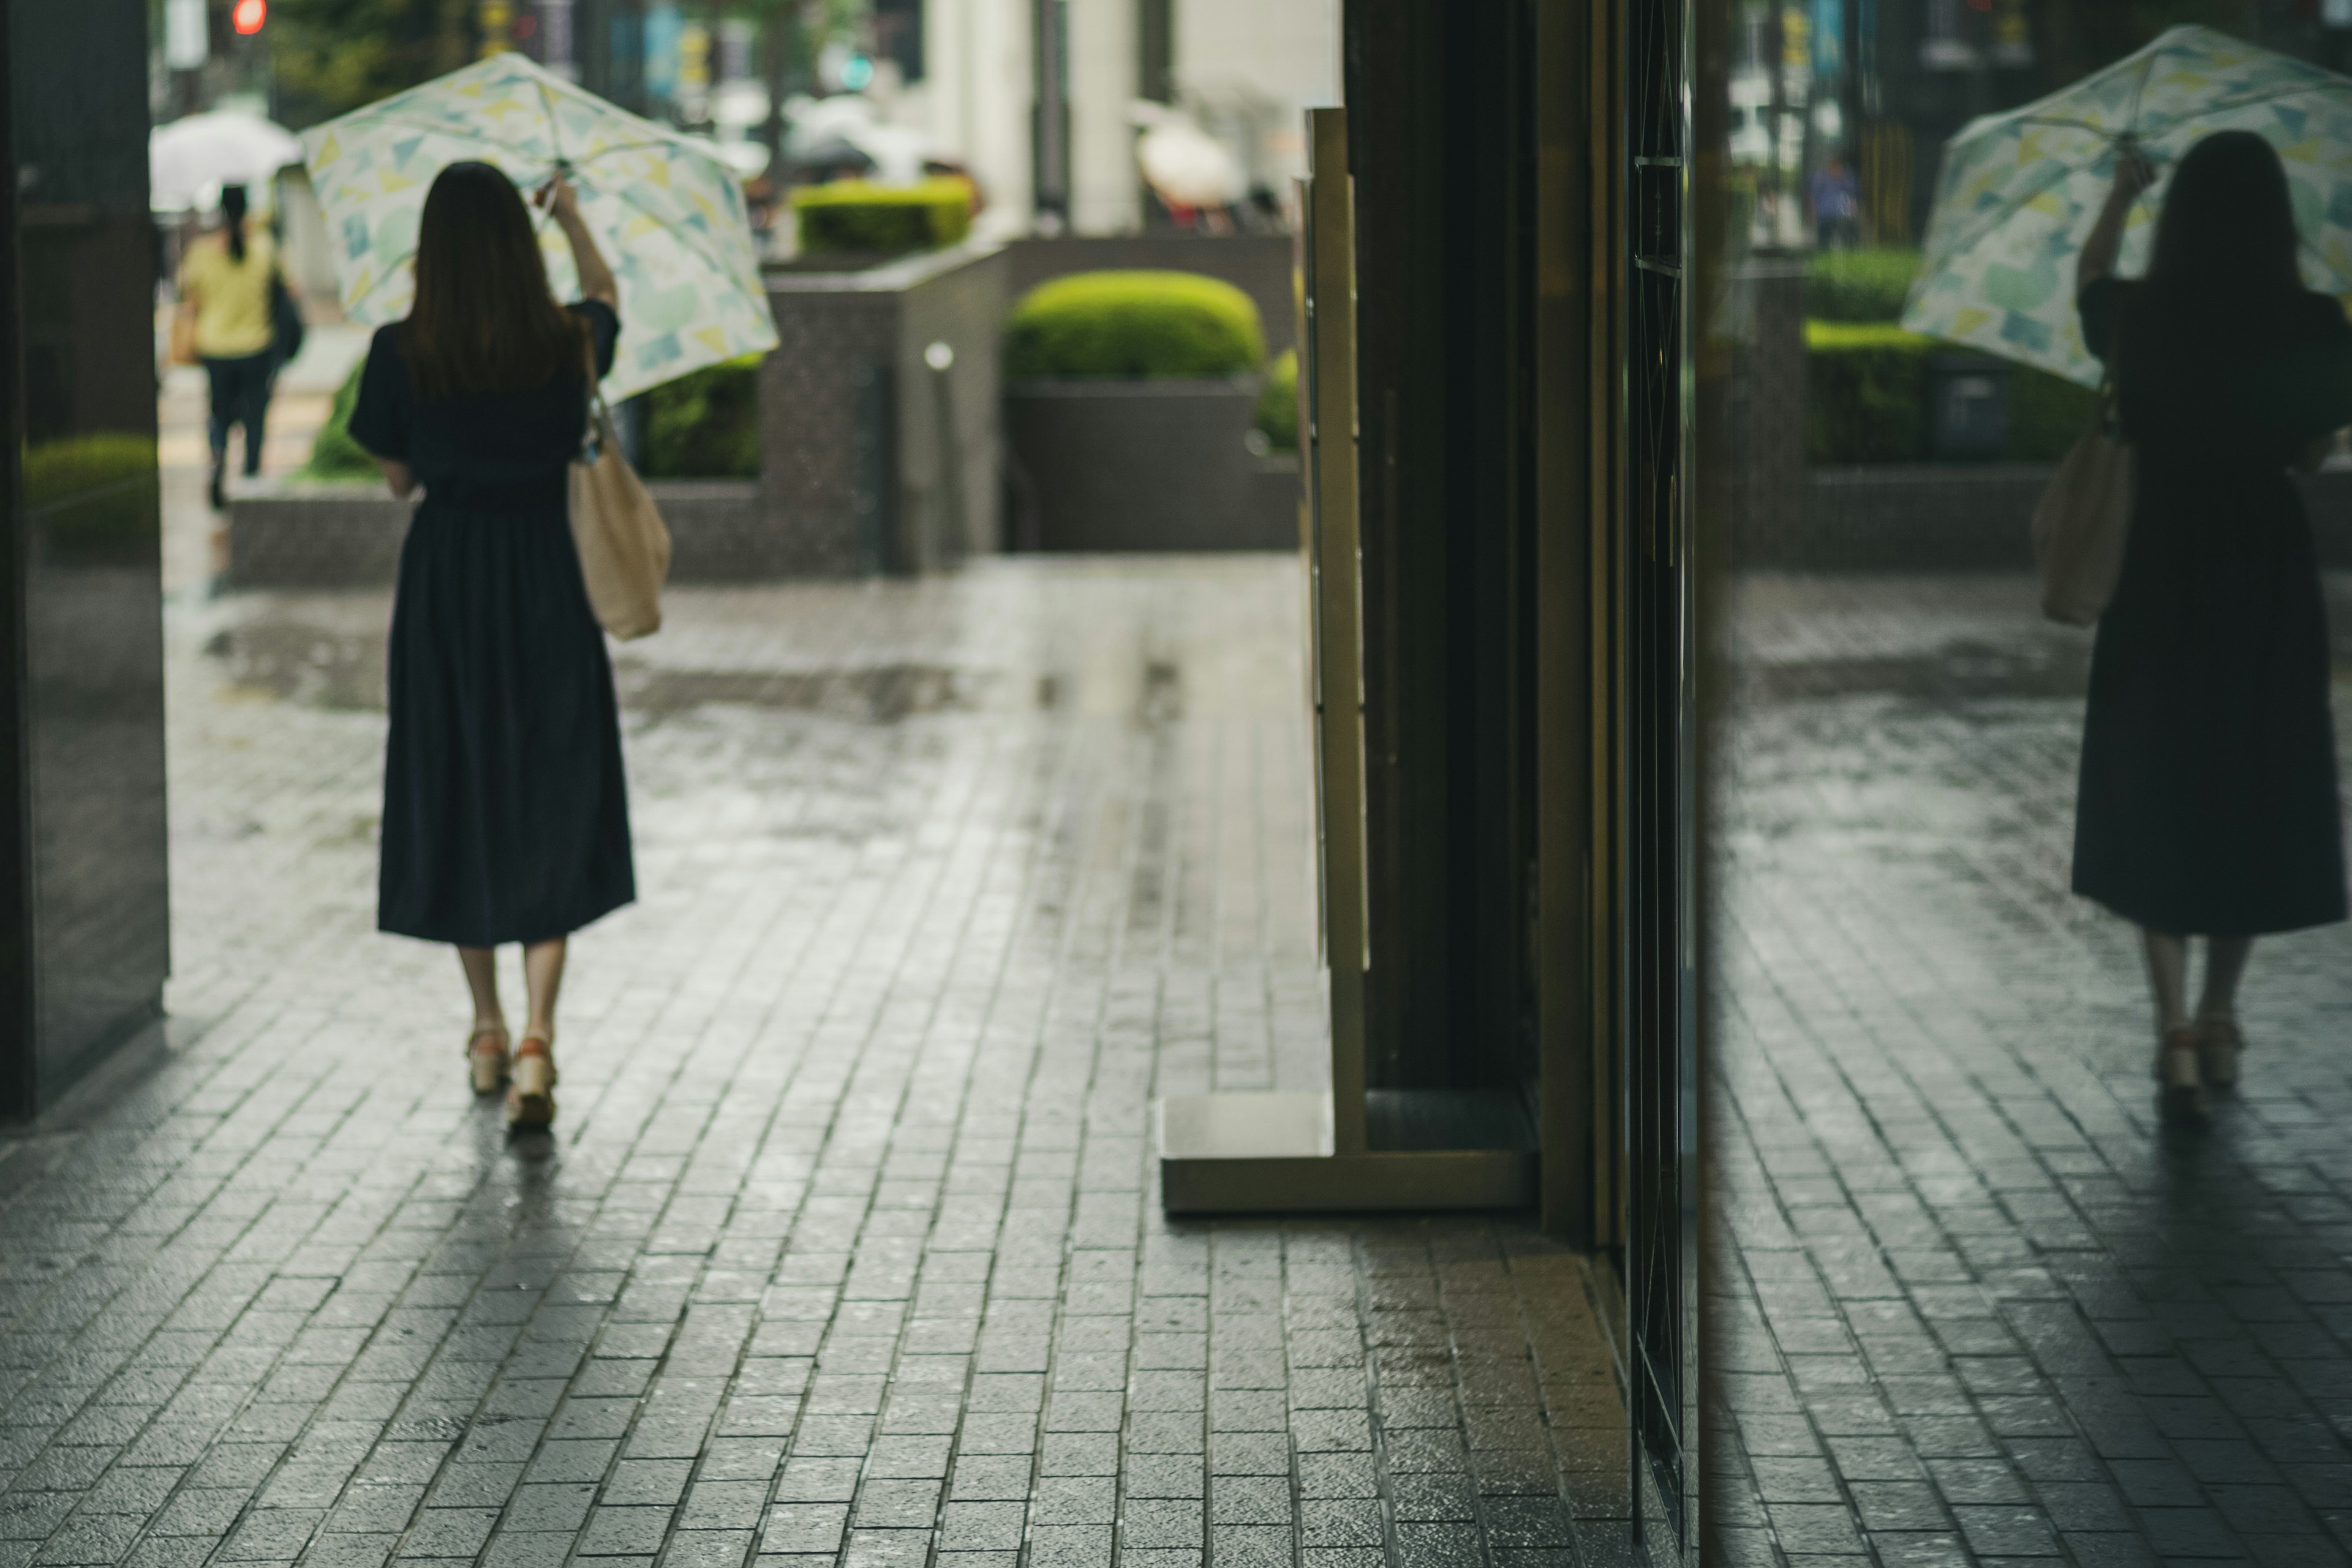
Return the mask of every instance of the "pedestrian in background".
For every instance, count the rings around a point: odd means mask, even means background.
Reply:
[[[1859,192],[1856,178],[1839,153],[1832,152],[1810,178],[1808,195],[1815,224],[1817,246],[1822,249],[1850,249],[1859,245]]]
[[[2312,534],[2290,468],[2316,463],[2333,432],[2352,422],[2352,331],[2336,300],[2302,286],[2294,212],[2280,157],[2259,135],[2231,131],[2203,139],[2180,160],[2164,202],[2147,277],[2130,281],[2113,275],[2126,218],[2154,174],[2128,142],[2118,151],[2115,184],[2080,260],[2078,306],[2084,342],[2107,367],[2133,464],[2134,498],[2119,577],[2096,632],[2081,765],[2072,887],[2141,927],[2159,1036],[2155,1068],[2168,1113],[2201,1114],[2205,1089],[2234,1086],[2243,1043],[2235,1000],[2254,936],[2342,921],[2347,911],[2326,614]],[[2193,1015],[2186,1007],[2189,937],[2208,938],[2204,991]]]
[[[208,496],[215,511],[224,508],[229,427],[243,426],[243,474],[251,479],[260,472],[271,388],[278,364],[274,303],[278,289],[294,297],[290,284],[283,278],[274,240],[267,231],[248,232],[248,191],[242,184],[222,188],[222,228],[197,239],[184,255],[176,276],[181,311],[192,319],[194,351],[208,377],[211,469]]]
[[[539,193],[570,245],[583,300],[558,306],[523,197],[498,168],[473,161],[448,165],[435,180],[422,211],[410,316],[375,332],[348,429],[377,458],[396,497],[424,491],[401,552],[388,662],[390,712],[380,862],[379,929],[456,946],[472,996],[476,1020],[465,1049],[478,1094],[507,1085],[509,1124],[542,1128],[555,1116],[554,1013],[571,932],[634,899],[634,876],[614,689],[601,627],[589,603],[567,512],[567,468],[583,446],[593,381],[609,372],[619,331],[616,283],[560,176]],[[494,950],[522,944],[530,1016],[520,1041],[511,1041],[499,995]]]

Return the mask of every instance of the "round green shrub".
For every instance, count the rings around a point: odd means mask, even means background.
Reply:
[[[1176,271],[1110,270],[1073,274],[1040,284],[1015,304],[1008,321],[1005,373],[1012,377],[1122,378],[1216,378],[1255,370],[1264,356],[1264,340],[1256,308],[1246,294],[1230,283],[1198,274]]]
[[[1297,351],[1287,349],[1270,364],[1255,411],[1255,426],[1266,438],[1270,450],[1295,451],[1299,448],[1297,373]]]
[[[923,180],[911,186],[887,186],[865,181],[839,181],[794,188],[790,196],[803,255],[844,253],[896,256],[950,247],[967,237],[971,220],[971,189],[962,180],[944,176]]]

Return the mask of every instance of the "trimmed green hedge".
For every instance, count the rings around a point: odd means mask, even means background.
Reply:
[[[1808,374],[1806,458],[1816,465],[1892,464],[1928,459],[1927,362],[1950,345],[1888,324],[1814,321],[1807,321]],[[2014,365],[2008,367],[2008,441],[2001,457],[2011,461],[2046,461],[2061,458],[2090,425],[2097,405],[2096,393],[2051,374]]]
[[[1010,377],[1211,378],[1245,374],[1257,368],[1264,356],[1264,340],[1256,307],[1242,289],[1216,279],[1181,271],[1107,270],[1073,274],[1042,283],[1015,304],[1008,321],[1005,373]]]
[[[758,372],[761,357],[755,354],[704,368],[646,392],[641,471],[647,478],[756,478],[759,469]],[[334,398],[329,417],[319,432],[301,477],[323,480],[374,479],[381,474],[375,458],[348,435],[348,423],[357,395],[361,367],[355,367]]]
[[[961,180],[939,176],[910,186],[885,186],[864,181],[842,181],[795,188],[791,195],[802,254],[852,253],[898,255],[941,248],[959,243],[969,233],[971,219],[970,189]]]
[[[1265,437],[1270,449],[1276,451],[1297,451],[1299,447],[1299,419],[1297,351],[1286,349],[1268,368],[1255,416],[1255,428]]]
[[[2062,377],[2017,365],[2010,371],[2008,456],[2011,459],[2053,461],[2062,458],[2091,426],[2098,411],[2098,392]]]
[[[1807,262],[1806,314],[1813,321],[1854,322],[1894,322],[1900,318],[1906,297],[1919,267],[1920,254],[1916,248],[1886,248],[1816,251]]]
[[[22,483],[25,504],[57,560],[76,564],[131,564],[153,560],[160,490],[155,441],[147,437],[128,433],[91,433],[29,446],[23,451]]]
[[[329,416],[314,438],[312,449],[300,474],[303,478],[325,480],[365,479],[380,478],[381,472],[375,458],[349,436],[348,425],[357,397],[364,360],[354,366],[334,396]]]
[[[1937,342],[1889,325],[1807,321],[1806,458],[1812,464],[1900,463],[1921,460],[1926,447],[1926,356],[1938,346]]]
[[[158,454],[153,439],[130,433],[94,433],[29,445],[23,454],[22,483],[25,504],[29,508],[40,508],[136,478],[154,478]]]
[[[759,370],[763,355],[751,354],[700,369],[644,393],[645,415],[640,469],[648,478],[756,478],[760,468]]]

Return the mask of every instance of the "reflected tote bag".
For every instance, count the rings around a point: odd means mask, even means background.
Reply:
[[[2035,509],[2032,522],[2032,543],[2042,583],[2042,611],[2050,620],[2086,627],[2096,621],[2110,601],[2120,569],[2131,501],[2131,452],[2117,430],[2113,393],[2103,401],[2099,417],[2066,455]]]
[[[625,458],[607,405],[599,391],[593,394],[586,440],[568,476],[570,521],[591,605],[604,630],[623,641],[641,637],[660,629],[660,594],[671,559],[671,538],[652,496]]]

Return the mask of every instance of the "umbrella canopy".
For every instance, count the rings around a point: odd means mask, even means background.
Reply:
[[[405,315],[414,291],[413,261],[424,199],[434,177],[450,163],[472,159],[495,164],[528,191],[562,168],[576,188],[581,212],[618,279],[623,333],[606,395],[622,398],[719,361],[774,347],[778,340],[761,279],[740,184],[710,148],[625,112],[553,75],[520,54],[501,53],[304,132],[310,174],[327,217],[344,311],[356,321],[376,325]],[[567,247],[555,225],[542,224],[540,240],[560,298],[577,288]]]
[[[2159,173],[2160,182],[2136,208],[2126,229],[2121,270],[2142,271],[2168,169],[2200,139],[2224,129],[2254,131],[2277,148],[2284,165],[2304,243],[2304,273],[2309,285],[2336,294],[2352,290],[2352,80],[2199,26],[2175,26],[2131,57],[2033,104],[1970,122],[1948,146],[1917,278],[1902,315],[1904,326],[2095,385],[2102,373],[2082,341],[2074,307],[2075,261],[2112,184],[2116,141],[2130,132]]]
[[[302,145],[290,132],[257,115],[230,110],[194,114],[152,129],[150,141],[151,208],[158,212],[181,212],[216,200],[218,187],[235,183],[265,187],[283,167],[303,162]]]

